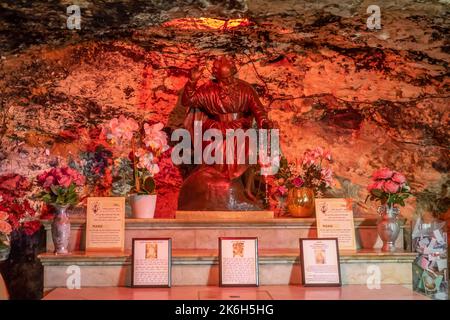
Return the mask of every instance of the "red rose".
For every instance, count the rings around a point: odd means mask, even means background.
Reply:
[[[393,173],[393,171],[387,168],[383,168],[379,170],[378,170],[373,173],[372,178],[376,180],[381,179],[388,179],[392,177]]]
[[[393,181],[386,181],[384,184],[384,191],[388,193],[397,193],[399,191],[400,187],[400,185]]]
[[[384,189],[384,183],[386,183],[382,180],[378,180],[371,183],[367,188],[367,189],[370,193],[373,190],[379,190],[383,191]]]
[[[395,172],[392,177],[392,181],[393,181],[399,184],[404,184],[406,181],[406,179],[404,175],[400,173],[396,172]]]

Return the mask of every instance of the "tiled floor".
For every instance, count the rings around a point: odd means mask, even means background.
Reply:
[[[225,288],[201,286],[187,286],[167,288],[143,288],[109,287],[84,288],[77,290],[71,290],[64,288],[59,288],[55,289],[46,295],[44,299],[49,300],[162,300],[216,300],[220,299],[227,300],[337,300],[420,300],[427,298],[402,285],[382,285],[380,289],[369,289],[364,285],[347,285],[340,287],[334,287],[308,288],[300,286],[263,286],[256,288]]]

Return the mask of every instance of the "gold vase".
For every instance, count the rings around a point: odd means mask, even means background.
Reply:
[[[301,188],[293,188],[289,190],[287,200],[287,207],[290,214],[295,217],[311,217],[314,213],[314,206],[315,208],[314,199],[314,192],[312,189],[303,187]]]

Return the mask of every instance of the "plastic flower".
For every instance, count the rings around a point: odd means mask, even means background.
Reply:
[[[384,181],[382,180],[376,180],[378,181],[374,181],[369,185],[368,185],[367,189],[370,193],[373,190],[379,190],[383,191],[384,189]]]
[[[379,179],[390,179],[393,175],[394,172],[391,170],[387,168],[383,168],[379,170],[378,170],[373,173],[372,178],[376,180]]]
[[[295,177],[297,178],[294,178],[292,182],[293,184],[296,188],[300,188],[304,183],[304,181],[299,177]]]
[[[169,148],[167,141],[167,134],[162,130],[164,126],[162,123],[158,123],[151,126],[146,123],[144,126],[145,135],[143,139],[143,143],[144,143],[146,147],[150,148],[155,151],[161,153],[165,151]]]
[[[118,118],[114,118],[109,121],[104,127],[106,134],[106,138],[114,144],[119,144],[123,142],[129,142],[132,138],[134,133],[139,129],[139,125],[135,120],[131,118],[127,118],[121,114]]]
[[[160,172],[159,171],[159,167],[156,162],[155,164],[155,159],[153,153],[146,150],[142,148],[140,148],[135,152],[135,156],[136,156],[138,160],[137,167],[141,169],[146,169],[152,177],[153,176]]]
[[[280,185],[277,189],[277,190],[280,194],[281,196],[285,196],[283,195],[287,194],[288,190],[288,188],[282,185],[281,187]]]
[[[392,177],[392,181],[393,181],[399,184],[404,184],[406,182],[406,178],[403,174],[396,172],[395,171]]]
[[[0,211],[0,221],[3,221],[8,219],[9,215],[8,213],[4,211]]]
[[[1,220],[0,221],[0,233],[8,235],[12,232],[12,228],[10,224],[8,222]]]
[[[399,191],[400,187],[400,185],[393,181],[389,180],[384,183],[384,187],[383,188],[385,192],[390,193],[397,193]]]

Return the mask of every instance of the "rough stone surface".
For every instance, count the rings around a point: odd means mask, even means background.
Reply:
[[[0,132],[0,173],[14,172],[33,177],[59,159],[63,162],[78,155],[92,140],[93,128],[104,121],[121,114],[151,121],[163,121],[168,131],[181,127],[185,109],[178,102],[180,90],[186,81],[189,69],[196,64],[207,63],[205,78],[209,76],[210,64],[215,55],[230,54],[237,58],[239,77],[253,84],[267,107],[271,118],[280,124],[282,152],[291,160],[301,156],[306,148],[320,146],[331,149],[334,159],[333,168],[338,179],[334,195],[354,197],[358,202],[357,215],[375,214],[374,205],[364,203],[369,176],[374,169],[387,166],[405,173],[415,192],[427,194],[423,201],[444,201],[444,211],[448,208],[449,186],[449,119],[450,5],[448,1],[378,1],[382,16],[382,30],[368,30],[366,25],[368,1],[149,1],[74,1],[82,8],[81,30],[67,30],[66,25],[66,9],[73,1],[57,1],[46,3],[30,1],[2,1],[0,14],[1,87]],[[179,168],[167,167],[167,174],[159,178],[158,216],[173,216],[180,180]],[[203,20],[184,19],[201,17],[225,19],[247,17],[251,24],[216,29]],[[413,199],[402,212],[407,218],[424,206],[416,206]]]

